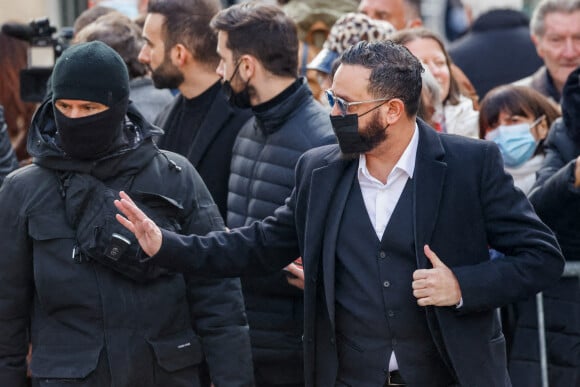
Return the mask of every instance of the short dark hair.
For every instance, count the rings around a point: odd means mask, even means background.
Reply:
[[[489,91],[481,101],[479,113],[479,120],[480,138],[485,138],[486,129],[495,127],[498,123],[500,113],[503,111],[513,115],[517,115],[536,119],[545,114],[548,127],[561,115],[558,108],[552,101],[542,94],[528,86],[521,86],[508,84],[496,87]]]
[[[292,19],[288,16],[277,6],[262,4],[255,2],[248,2],[232,6],[219,12],[211,22],[211,26],[218,31],[225,31],[228,35],[227,48],[232,50],[235,60],[246,53],[257,58],[267,71],[275,75],[282,76],[296,77],[298,69],[298,47],[297,28]]]
[[[359,65],[371,70],[368,91],[374,98],[399,98],[404,102],[406,114],[410,117],[417,114],[421,93],[423,68],[419,60],[409,52],[408,48],[390,41],[379,41],[371,42],[361,41],[346,50],[340,58],[341,65]]]
[[[436,42],[440,47],[445,57],[446,64],[449,70],[450,78],[450,83],[449,92],[443,103],[449,102],[452,105],[458,105],[461,94],[461,88],[451,69],[453,62],[445,47],[443,41],[440,36],[426,28],[422,27],[416,28],[408,28],[395,32],[391,37],[392,41],[398,44],[405,45],[413,41],[421,39],[430,39]]]
[[[166,51],[177,44],[183,44],[192,54],[195,59],[214,68],[219,64],[219,57],[216,52],[217,42],[217,36],[214,30],[210,26],[211,19],[218,13],[221,8],[220,0],[149,0],[147,13],[158,13],[165,17],[163,28]]]
[[[100,17],[111,12],[117,11],[115,9],[110,7],[98,5],[87,9],[80,14],[75,20],[73,26],[73,31],[75,35],[81,31],[85,27],[89,24],[93,22]]]
[[[129,73],[131,79],[143,76],[147,73],[147,67],[138,61],[138,56],[144,42],[141,36],[141,29],[130,19],[126,16],[116,11],[105,14],[79,31],[75,38],[75,43],[89,42],[97,40],[103,42],[115,50],[123,59],[127,66]]]

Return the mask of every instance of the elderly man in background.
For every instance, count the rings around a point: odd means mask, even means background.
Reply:
[[[537,5],[532,16],[530,25],[532,40],[535,44],[538,55],[543,59],[544,65],[532,75],[516,82],[518,85],[530,86],[560,104],[563,87],[568,77],[580,64],[580,0],[543,0]]]

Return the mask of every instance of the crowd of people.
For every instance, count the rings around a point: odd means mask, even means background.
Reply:
[[[169,386],[208,387],[543,386],[536,295],[543,291],[549,386],[580,386],[580,278],[563,278],[564,262],[580,261],[580,29],[580,0],[542,0],[527,14],[522,0],[456,1],[470,28],[452,42],[423,25],[421,0],[251,1],[226,6],[219,0],[140,0],[140,15],[128,15],[112,1],[96,4],[76,17],[73,42],[56,60],[42,103],[23,103],[18,96],[18,71],[27,65],[24,43],[2,34],[0,61],[6,69],[0,91],[0,386]]]

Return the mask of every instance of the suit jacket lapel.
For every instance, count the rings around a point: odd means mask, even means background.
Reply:
[[[310,220],[307,232],[309,236],[322,239],[322,276],[324,286],[326,305],[331,322],[334,326],[334,309],[335,255],[338,230],[344,207],[358,162],[341,160],[337,154],[336,159],[325,166],[313,171],[311,188],[309,200]],[[314,258],[318,259],[319,255],[314,252]],[[311,264],[317,265],[316,261]]]
[[[200,127],[199,132],[193,141],[187,156],[191,163],[196,166],[203,157],[209,146],[228,121],[233,112],[232,108],[227,101],[220,90],[215,97],[205,118]]]
[[[415,243],[417,262],[418,268],[427,268],[427,260],[423,251],[423,246],[429,243],[437,220],[440,202],[444,184],[447,165],[443,160],[445,153],[438,135],[434,130],[418,119],[419,133],[419,140],[414,177],[414,208],[415,230]]]

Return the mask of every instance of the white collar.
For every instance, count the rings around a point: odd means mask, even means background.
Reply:
[[[409,143],[401,156],[395,165],[389,176],[398,171],[402,171],[410,178],[412,178],[414,173],[419,137],[418,125],[415,123],[414,133]],[[359,164],[358,168],[359,176],[362,174],[365,178],[372,180],[377,180],[370,173],[366,165],[366,155],[362,153],[359,157]]]

